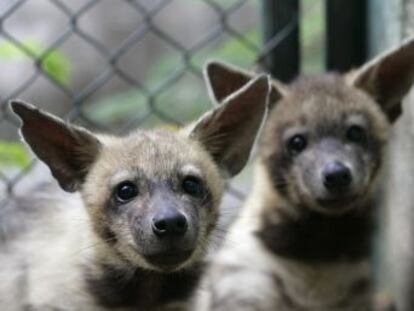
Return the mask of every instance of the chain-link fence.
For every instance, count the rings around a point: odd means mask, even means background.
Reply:
[[[281,43],[298,25],[299,12],[264,44],[262,38],[263,10],[261,1],[233,0],[75,0],[1,0],[0,5],[0,66],[1,70],[0,87],[0,177],[1,199],[4,203],[26,179],[39,178],[33,172],[38,164],[17,139],[17,121],[8,108],[7,102],[13,98],[22,98],[69,120],[74,121],[94,130],[123,133],[135,127],[176,126],[195,118],[211,106],[202,79],[201,67],[208,58],[219,58],[250,69],[259,63]],[[320,45],[321,1],[304,1],[303,19],[308,21],[300,38],[308,45],[317,49]],[[237,187],[230,192],[237,197],[243,197]],[[314,70],[318,59],[308,63]]]

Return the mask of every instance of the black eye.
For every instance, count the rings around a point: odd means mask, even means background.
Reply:
[[[366,139],[366,133],[364,129],[360,126],[357,125],[353,125],[349,127],[346,133],[346,137],[349,141],[357,143],[361,143],[365,141]]]
[[[305,137],[305,136],[298,134],[299,135],[295,135],[288,140],[287,147],[289,151],[293,154],[297,154],[304,150],[307,146],[307,141]]]
[[[189,176],[187,177],[185,177],[182,182],[182,188],[187,194],[198,197],[202,195],[203,191],[203,188],[202,183],[197,177]]]
[[[137,196],[138,195],[138,191],[137,186],[133,183],[129,181],[126,181],[119,184],[116,189],[116,197],[119,201],[123,203],[128,201]]]

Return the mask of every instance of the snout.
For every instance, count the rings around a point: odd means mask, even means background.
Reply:
[[[192,257],[195,253],[199,243],[200,221],[199,213],[191,201],[186,202],[169,189],[159,188],[151,198],[146,209],[141,210],[134,219],[132,227],[132,235],[134,243],[134,247],[141,257],[154,268],[158,270],[169,271],[184,267],[186,264],[191,262]]]
[[[177,237],[184,236],[187,230],[188,226],[188,222],[185,216],[180,212],[176,210],[171,210],[173,211],[168,210],[168,211],[160,213],[153,218],[152,223],[152,230],[155,235],[161,239],[166,238],[172,238]]]
[[[353,177],[351,171],[347,166],[342,163],[337,161],[334,161],[327,164],[324,169],[322,173],[324,186],[327,190],[331,192],[346,191],[351,185]]]
[[[172,268],[179,265],[187,260],[193,252],[193,235],[189,229],[189,221],[183,213],[174,208],[166,208],[168,209],[163,209],[154,215],[151,221],[152,238],[154,250],[147,254],[146,259],[152,264],[165,269]]]
[[[337,211],[349,208],[351,203],[356,199],[356,190],[354,177],[351,169],[345,164],[339,161],[332,161],[325,164],[321,174],[321,181],[324,190],[319,197],[317,201],[320,207],[326,208],[330,210],[337,210]]]
[[[320,140],[307,150],[296,162],[296,169],[293,175],[298,181],[296,185],[298,201],[303,204],[319,211],[330,213],[340,213],[358,207],[365,198],[368,188],[370,180],[370,170],[371,164],[367,155],[360,147],[356,147],[335,138],[329,137]]]

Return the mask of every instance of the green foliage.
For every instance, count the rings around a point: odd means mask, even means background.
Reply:
[[[57,82],[62,85],[69,85],[70,81],[70,63],[66,57],[66,56],[57,50],[54,50],[48,54],[42,63],[42,70],[51,78]]]
[[[23,168],[27,167],[30,163],[30,158],[25,147],[21,143],[15,142],[0,141],[0,167],[12,167]]]
[[[48,77],[62,85],[68,85],[70,82],[71,73],[70,71],[71,65],[67,57],[57,49],[52,49],[45,54],[46,50],[37,42],[31,40],[27,40],[21,43],[26,50],[27,50],[37,58],[42,58],[41,67]],[[10,62],[16,62],[28,60],[28,57],[21,48],[17,46],[14,43],[5,41],[0,43],[0,59]]]
[[[0,59],[11,62],[14,61],[24,58],[24,53],[13,44],[9,42],[3,42],[1,43],[0,44]]]

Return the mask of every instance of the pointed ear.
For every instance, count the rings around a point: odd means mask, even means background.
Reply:
[[[228,96],[238,90],[253,78],[253,74],[249,73],[224,62],[214,60],[209,62],[205,65],[204,72],[204,78],[208,88],[210,95],[216,102],[220,103]]]
[[[65,124],[62,120],[50,114],[41,111],[32,105],[19,101],[13,101],[11,104],[12,111],[19,116],[22,121],[21,130],[21,134],[23,138],[31,148],[38,158],[48,165],[53,175],[64,190],[71,192],[78,191],[84,180],[90,167],[95,160],[99,152],[101,145],[97,138],[89,132],[81,128]]]
[[[402,111],[401,101],[411,88],[414,80],[414,38],[411,38],[399,47],[376,58],[356,71],[350,74],[352,85],[363,90],[373,97],[379,104],[388,117],[388,119],[392,122],[398,118]]]
[[[238,90],[249,82],[255,75],[239,68],[221,61],[213,60],[205,64],[204,73],[204,77],[210,96],[215,103],[220,103],[230,95]],[[271,88],[271,92],[269,100],[269,105],[272,106],[285,94],[286,90],[280,82],[276,81],[272,81]]]
[[[233,176],[240,172],[247,162],[256,138],[266,115],[270,90],[269,80],[267,76],[262,75],[247,84],[239,90],[226,98],[222,105],[204,115],[194,126],[189,136],[199,140],[222,170],[228,175]]]

